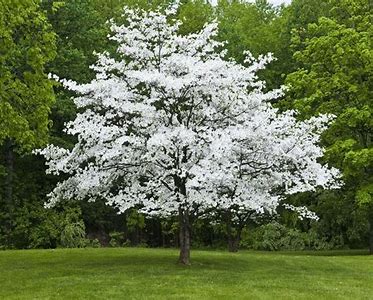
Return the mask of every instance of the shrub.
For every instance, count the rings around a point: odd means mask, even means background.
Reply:
[[[66,212],[65,219],[65,223],[63,229],[61,233],[60,243],[61,247],[70,248],[86,247],[85,231],[85,227],[84,223],[80,218],[80,209],[74,208],[76,209],[70,209]]]
[[[96,238],[94,239],[86,239],[86,247],[93,248],[100,248],[101,246],[101,245],[100,241]]]
[[[285,250],[327,250],[332,248],[332,245],[325,240],[319,238],[316,232],[312,230],[308,232],[302,232],[296,229],[291,229],[277,222],[273,222],[268,224],[258,227],[251,231],[245,230],[242,235],[241,246],[248,249],[272,251]]]
[[[125,242],[124,234],[122,232],[118,232],[114,231],[116,232],[112,232],[109,234],[110,238],[109,245],[112,247],[119,247],[123,246],[126,241]]]
[[[54,248],[58,245],[60,237],[60,226],[63,219],[62,215],[54,210],[46,210],[40,203],[27,203],[14,209],[11,214],[3,212],[0,216],[0,244],[5,249],[11,249],[16,248],[20,249],[29,248]]]

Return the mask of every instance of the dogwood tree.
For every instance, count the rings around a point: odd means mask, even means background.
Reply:
[[[338,183],[334,179],[338,178],[338,172],[334,169],[329,170],[326,166],[322,166],[317,162],[317,158],[322,156],[323,152],[321,148],[317,146],[319,135],[326,127],[329,118],[325,116],[311,119],[305,122],[297,122],[292,111],[280,114],[274,109],[267,105],[255,110],[255,114],[231,126],[216,130],[214,139],[211,143],[211,150],[208,154],[195,168],[199,169],[192,181],[191,185],[198,189],[201,185],[206,198],[213,202],[212,206],[217,207],[217,217],[223,218],[227,226],[228,242],[229,251],[237,251],[242,229],[247,223],[248,219],[260,220],[262,214],[274,214],[280,202],[286,195],[313,190],[318,186],[326,188],[337,187]],[[285,208],[295,211],[302,218],[319,219],[314,213],[309,211],[304,207],[295,207],[284,203]]]
[[[180,263],[189,264],[192,218],[212,209],[238,207],[242,211],[249,210],[274,212],[281,198],[275,194],[280,189],[294,193],[313,189],[317,186],[332,187],[339,172],[320,165],[316,160],[322,155],[322,150],[317,145],[319,134],[325,127],[329,117],[321,116],[302,123],[296,121],[293,112],[280,114],[267,102],[282,94],[280,90],[263,93],[264,83],[257,80],[256,73],[272,58],[266,55],[255,61],[248,52],[245,66],[224,59],[224,44],[213,40],[217,33],[217,23],[206,24],[201,32],[184,36],[178,34],[179,22],[171,19],[173,8],[165,13],[125,9],[127,25],[112,24],[112,34],[110,38],[118,43],[116,59],[107,53],[98,55],[98,61],[93,67],[97,74],[96,79],[85,85],[66,80],[61,80],[66,87],[80,95],[74,100],[80,112],[74,121],[66,125],[66,132],[76,136],[78,141],[72,150],[63,149],[50,145],[39,152],[46,157],[49,174],[66,173],[68,178],[58,184],[50,195],[49,207],[64,199],[92,199],[103,198],[121,212],[135,206],[148,215],[178,216],[180,228]]]

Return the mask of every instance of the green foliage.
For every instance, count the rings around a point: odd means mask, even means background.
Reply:
[[[163,8],[164,9],[168,8],[171,3],[173,3],[173,0],[154,0],[150,1],[146,0],[117,0],[115,1],[120,3],[122,7],[125,5],[130,7],[139,8],[147,10],[155,10],[159,8]],[[97,1],[102,2],[106,3],[106,0],[99,0]],[[182,2],[186,2],[183,0],[179,1]]]
[[[57,55],[55,60],[49,64],[48,68],[50,72],[57,75],[62,78],[67,78],[81,82],[87,82],[94,77],[94,72],[88,68],[96,59],[94,51],[102,52],[107,46],[107,41],[106,36],[109,32],[108,25],[104,23],[112,16],[105,16],[94,4],[94,0],[86,0],[66,1],[55,11],[47,9],[51,6],[49,1],[43,0],[43,6],[48,10],[48,17],[57,35]]]
[[[17,225],[14,230],[13,235],[16,241],[27,239],[29,240],[23,245],[29,248],[53,248],[57,247],[60,230],[59,226],[61,217],[57,213],[53,211],[46,211],[42,208],[39,208],[39,210],[34,209],[27,211],[21,210],[18,215],[16,219],[16,223]],[[25,236],[28,232],[30,236]],[[25,218],[26,215],[29,218]],[[34,221],[37,224],[33,224]]]
[[[171,219],[162,219],[160,223],[163,240],[162,242],[164,247],[165,246],[174,246],[177,244],[177,240],[179,231],[179,225],[177,221],[173,218],[169,218]],[[165,243],[164,240],[169,240],[169,243]]]
[[[42,206],[32,205],[23,206],[15,210],[11,216],[3,211],[0,215],[1,222],[0,227],[0,244],[5,248],[55,248],[59,242],[61,217],[55,211],[49,210],[45,210]]]
[[[227,235],[226,224],[219,222],[213,222],[216,220],[206,219],[196,219],[193,225],[193,229],[192,236],[193,236],[192,243],[193,248],[202,249],[227,249],[227,239],[228,241]],[[177,234],[177,229],[176,227],[174,233]]]
[[[128,240],[130,240],[132,245],[137,246],[142,245],[140,244],[146,245],[145,240],[144,242],[142,234],[145,227],[145,219],[144,215],[140,213],[135,209],[130,209],[126,214],[126,226],[127,230],[126,231],[128,236]]]
[[[272,47],[277,40],[275,33],[270,31],[270,25],[276,14],[276,10],[272,7],[268,5],[267,9],[264,10],[254,4],[238,1],[234,1],[231,3],[227,1],[220,1],[218,8],[218,19],[220,27],[219,35],[219,39],[229,42],[227,43],[228,56],[233,57],[242,64],[244,60],[244,51],[247,50],[251,51],[254,56],[273,51],[276,47]]]
[[[213,10],[212,6],[208,2],[201,0],[194,0],[190,1],[186,1],[179,9],[178,13],[177,18],[183,22],[178,31],[182,34],[186,34],[200,31],[207,22],[212,21],[213,17],[214,17]]]
[[[128,214],[126,220],[127,227],[129,232],[133,232],[134,231],[137,229],[143,229],[145,226],[145,218],[143,214],[139,213],[136,209],[131,209]]]
[[[85,227],[81,217],[81,213],[79,209],[75,208],[67,208],[62,211],[55,209],[46,209],[35,201],[34,203],[28,203],[15,209],[11,215],[4,212],[0,213],[0,244],[4,248],[48,248],[65,247],[69,248],[82,247],[86,246],[87,242],[85,238]],[[91,243],[88,240],[88,245]]]
[[[110,235],[110,240],[109,245],[112,247],[119,247],[123,246],[123,245],[126,241],[123,232],[112,232],[108,235]]]
[[[288,228],[276,222],[272,222],[261,226],[251,231],[245,229],[241,243],[241,247],[257,250],[265,250],[270,251],[287,250],[296,251],[308,249],[309,250],[326,250],[331,249],[333,245],[324,240],[319,238],[316,232],[312,230],[308,232],[302,232],[296,229]]]
[[[232,57],[240,63],[244,63],[244,51],[248,50],[255,56],[272,53],[276,59],[263,71],[259,74],[261,79],[265,79],[269,89],[277,88],[284,83],[285,76],[289,71],[294,69],[292,66],[292,54],[289,47],[291,37],[288,31],[289,23],[289,14],[283,7],[279,8],[271,5],[265,0],[258,0],[254,3],[239,1],[219,1],[217,9],[217,16],[219,23],[219,39],[227,42],[228,57]]]
[[[60,238],[60,246],[67,248],[78,248],[86,246],[85,231],[85,227],[84,223],[80,218],[81,213],[79,209],[69,209],[65,214],[63,226]]]
[[[97,239],[89,239],[91,240],[87,240],[86,243],[86,247],[93,248],[100,248],[101,246],[101,244],[99,240]]]
[[[55,57],[55,36],[49,23],[39,6],[40,1],[32,0],[17,1],[13,0],[2,0],[0,7],[0,124],[0,145],[7,139],[15,141],[22,150],[28,150],[41,145],[47,141],[48,132],[50,107],[54,101],[54,95],[51,82],[45,72],[45,65]]]
[[[46,196],[53,182],[44,174],[44,163],[38,157],[31,155],[22,155],[15,153],[14,158],[14,163],[17,167],[13,173],[13,186],[14,190],[12,203],[7,208],[5,200],[0,193],[0,244],[7,248],[54,248],[58,245],[60,237],[60,230],[63,219],[63,215],[57,210],[47,210],[42,206]],[[7,188],[6,174],[0,174],[0,190],[3,191]],[[0,147],[0,159],[2,153]]]
[[[331,9],[328,17],[320,17],[318,22],[308,25],[305,34],[306,38],[299,36],[293,40],[297,42],[300,50],[294,53],[294,57],[302,68],[287,77],[287,82],[291,87],[289,98],[293,100],[293,107],[300,111],[301,117],[306,118],[319,113],[331,113],[336,115],[336,120],[323,137],[322,143],[327,147],[325,159],[332,165],[341,169],[346,183],[345,190],[354,191],[354,197],[359,204],[372,204],[373,164],[373,146],[372,142],[373,128],[373,71],[373,27],[372,22],[373,14],[370,1],[350,0],[330,1]]]
[[[0,243],[7,247],[26,248],[33,247],[55,247],[57,230],[54,222],[57,217],[53,212],[45,212],[41,209],[39,193],[33,189],[37,184],[33,186],[28,181],[31,172],[35,176],[34,169],[38,166],[32,166],[29,172],[18,173],[14,171],[15,162],[18,162],[19,153],[26,154],[32,149],[44,145],[47,141],[50,124],[49,113],[54,100],[53,83],[47,78],[46,65],[54,59],[56,52],[55,35],[44,13],[40,7],[40,1],[32,0],[19,1],[13,0],[2,0],[0,7],[0,165],[0,205],[2,209],[0,213]],[[32,187],[27,193],[27,197],[34,201],[24,202],[20,195],[24,191],[23,187],[15,189],[21,182],[20,178],[23,178],[24,186]],[[30,156],[26,156],[31,161]]]

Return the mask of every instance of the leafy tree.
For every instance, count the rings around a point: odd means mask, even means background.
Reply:
[[[323,144],[327,146],[326,157],[327,161],[343,171],[345,182],[345,198],[350,195],[349,191],[353,191],[354,198],[358,203],[367,209],[370,225],[370,249],[373,254],[373,151],[372,142],[373,124],[372,120],[373,110],[372,102],[373,92],[373,75],[372,71],[373,61],[373,44],[372,7],[369,1],[359,0],[329,1],[332,6],[329,17],[321,17],[317,23],[308,25],[306,32],[306,38],[294,38],[292,43],[300,44],[299,49],[294,55],[301,68],[288,76],[287,81],[291,88],[289,99],[295,99],[293,106],[299,110],[304,118],[320,113],[334,113],[337,117],[331,128],[323,135]]]
[[[267,68],[259,72],[260,78],[265,79],[269,89],[277,88],[284,83],[284,75],[289,64],[289,53],[286,45],[290,43],[290,36],[284,33],[286,25],[287,18],[280,17],[282,10],[269,4],[266,0],[261,0],[254,3],[246,1],[220,1],[217,10],[217,15],[219,23],[219,39],[227,42],[226,48],[228,52],[228,57],[232,57],[238,62],[242,64],[245,58],[244,51],[248,50],[256,57],[262,54],[272,53],[277,60],[272,62]]]
[[[308,24],[316,23],[320,17],[328,16],[330,11],[331,6],[328,1],[320,0],[293,0],[289,6],[283,7],[280,12],[279,17],[274,20],[274,28],[277,28],[277,33],[280,41],[276,44],[276,49],[275,54],[278,59],[277,66],[282,79],[281,83],[283,84],[288,74],[292,73],[302,67],[302,63],[294,58],[294,53],[303,49],[304,47],[303,42],[308,38],[307,31]],[[288,97],[277,103],[278,107],[285,110],[293,107],[292,104],[292,98]]]
[[[285,8],[283,12],[287,19],[287,31],[289,35],[293,32],[291,31],[304,32],[305,34],[308,24],[317,23],[318,19],[323,16],[328,16],[331,8],[330,1],[314,0],[293,0],[290,5]]]
[[[183,23],[180,25],[179,32],[181,34],[186,34],[200,31],[203,27],[203,26],[214,18],[214,12],[212,7],[210,3],[203,0],[192,0],[190,1],[186,1],[179,7],[177,17]]]
[[[12,0],[1,0],[0,5],[0,145],[1,157],[0,162],[5,168],[0,168],[1,184],[2,191],[0,198],[2,205],[2,216],[1,221],[2,229],[9,232],[14,222],[13,214],[16,206],[15,202],[14,187],[16,183],[14,162],[19,155],[41,146],[47,142],[48,136],[50,108],[54,101],[53,84],[47,77],[44,66],[55,57],[55,35],[46,17],[40,8],[39,1],[33,0],[18,1]]]
[[[217,208],[242,213],[253,210],[259,213],[266,211],[274,212],[281,198],[272,191],[281,189],[290,194],[312,189],[316,186],[329,187],[333,185],[338,172],[322,166],[315,161],[323,152],[316,144],[320,133],[324,130],[328,118],[324,116],[302,123],[297,123],[291,111],[278,116],[276,111],[266,101],[279,95],[279,91],[263,93],[263,84],[257,80],[255,73],[265,65],[267,59],[257,61],[248,55],[246,61],[247,67],[222,59],[222,53],[214,53],[222,44],[213,40],[217,33],[217,24],[213,23],[205,26],[201,33],[182,36],[178,34],[179,22],[167,23],[173,8],[166,14],[126,9],[128,26],[112,25],[113,40],[118,41],[119,61],[103,53],[95,65],[96,79],[89,83],[80,85],[71,81],[62,81],[67,88],[81,95],[74,101],[82,111],[68,126],[68,133],[77,135],[79,141],[71,151],[51,145],[40,151],[46,158],[50,174],[68,173],[70,178],[58,184],[51,194],[50,206],[64,199],[103,198],[123,212],[132,207],[140,207],[142,212],[152,215],[179,215],[180,263],[189,264],[191,232],[193,218]],[[304,209],[291,207],[304,215],[311,215]]]
[[[276,17],[276,11],[272,6],[268,5],[266,9],[258,7],[254,4],[241,1],[221,1],[217,8],[217,12],[219,24],[219,38],[223,41],[227,41],[226,48],[228,52],[228,56],[236,59],[238,63],[243,63],[245,59],[244,51],[249,50],[255,56],[276,50],[273,46],[277,39],[274,33],[269,30],[269,23]]]
[[[52,62],[48,64],[48,71],[63,78],[69,78],[83,82],[88,82],[94,78],[94,72],[88,67],[96,61],[95,51],[102,52],[110,48],[105,38],[109,31],[109,29],[105,22],[115,15],[106,15],[108,6],[112,7],[114,12],[120,11],[114,1],[108,1],[106,5],[98,0],[80,0],[59,2],[57,7],[55,1],[47,0],[42,1],[43,8],[47,11],[49,20],[52,25],[57,37],[57,53],[56,58]],[[55,88],[57,98],[52,110],[51,118],[53,122],[53,126],[51,132],[51,138],[53,142],[66,146],[72,145],[74,141],[63,133],[63,129],[64,123],[73,119],[76,114],[76,108],[71,99],[72,94],[58,87]]]
[[[0,144],[5,142],[13,148],[15,143],[20,148],[28,150],[47,142],[50,107],[54,100],[52,84],[45,74],[45,65],[55,57],[55,36],[47,19],[41,10],[37,1],[30,0],[22,1],[2,0],[0,8],[0,37],[1,41],[0,48],[0,94],[1,98],[0,107]]]
[[[57,55],[55,60],[48,64],[48,71],[63,78],[70,78],[82,82],[87,82],[93,79],[95,74],[90,67],[96,60],[95,52],[101,52],[105,51],[114,52],[114,48],[106,38],[110,31],[107,21],[112,18],[119,18],[122,12],[125,0],[79,0],[58,2],[49,0],[42,0],[43,8],[47,11],[49,19],[57,36]],[[78,203],[82,211],[82,216],[86,226],[87,235],[94,238],[98,237],[103,244],[107,243],[106,239],[109,232],[121,228],[118,224],[123,223],[123,217],[117,216],[113,209],[104,205],[101,200],[94,203]],[[52,108],[51,120],[52,124],[50,142],[70,149],[75,143],[75,138],[68,135],[63,131],[64,124],[76,118],[77,109],[71,98],[73,94],[59,86],[55,86],[56,101]]]

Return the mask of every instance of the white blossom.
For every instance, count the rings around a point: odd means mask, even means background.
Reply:
[[[112,34],[110,38],[118,43],[117,58],[113,58],[107,53],[99,54],[97,63],[92,67],[98,74],[91,83],[81,84],[67,80],[61,80],[64,86],[79,95],[74,100],[80,111],[75,120],[66,125],[67,133],[77,136],[78,141],[72,150],[66,150],[51,145],[39,152],[47,159],[48,172],[54,174],[66,173],[70,177],[57,185],[50,195],[49,207],[62,199],[103,198],[122,212],[131,207],[140,207],[141,211],[153,215],[174,215],[182,208],[194,213],[215,209],[230,209],[238,206],[238,212],[253,211],[259,214],[266,212],[274,213],[284,195],[313,190],[317,187],[328,188],[338,187],[339,171],[321,165],[318,160],[324,153],[318,145],[319,137],[332,117],[323,115],[301,123],[296,120],[294,111],[279,113],[269,102],[283,94],[282,89],[264,93],[265,83],[258,80],[256,72],[261,69],[272,59],[272,55],[262,56],[255,60],[248,51],[245,66],[224,59],[223,43],[216,42],[217,23],[206,24],[201,32],[184,36],[178,34],[179,22],[169,20],[174,8],[166,15],[159,12],[148,12],[125,8],[128,25],[111,24]],[[316,217],[304,209],[287,206],[305,217]]]

